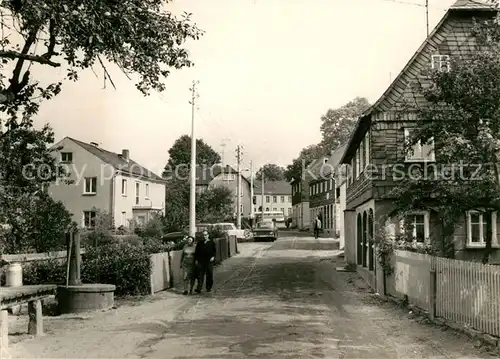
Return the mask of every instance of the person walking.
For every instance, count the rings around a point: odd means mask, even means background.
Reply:
[[[187,242],[182,251],[181,258],[181,267],[183,270],[184,295],[192,294],[193,289],[196,277],[195,254],[194,238],[191,236],[186,237]]]
[[[210,292],[213,286],[213,264],[215,259],[216,253],[216,248],[215,243],[209,236],[208,232],[205,230],[203,233],[203,239],[198,242],[196,246],[195,253],[195,260],[197,265],[198,271],[198,283],[196,293],[201,293],[203,282],[206,281],[205,286],[207,292]]]
[[[319,215],[315,217],[314,230],[315,239],[316,239],[320,236],[319,235],[321,228],[322,223],[321,222]]]

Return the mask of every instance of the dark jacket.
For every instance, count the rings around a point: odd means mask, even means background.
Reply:
[[[216,249],[215,242],[212,240],[207,241],[206,243],[202,240],[197,243],[195,251],[195,260],[201,263],[209,263],[210,259],[211,258],[216,256]]]

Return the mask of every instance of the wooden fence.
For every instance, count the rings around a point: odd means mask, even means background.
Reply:
[[[475,329],[485,333],[500,337],[500,267],[478,263],[442,258],[435,258],[436,288],[436,315]]]
[[[66,259],[67,255],[67,251],[55,251],[57,252],[39,253],[15,254],[3,254],[0,256],[0,260],[3,260],[9,263],[18,262],[25,262],[42,261],[58,259]],[[84,254],[85,253],[85,249],[81,248],[79,253]]]
[[[387,277],[385,290],[387,295],[400,298],[407,297],[409,303],[429,312],[430,316],[437,316],[494,336],[500,337],[500,266],[486,265],[480,263],[443,258],[410,252],[396,250],[392,259],[394,273]]]

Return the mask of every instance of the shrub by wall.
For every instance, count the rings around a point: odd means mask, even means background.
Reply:
[[[142,295],[150,293],[150,277],[151,265],[149,255],[144,246],[139,246],[124,242],[119,243],[112,243],[96,248],[90,248],[84,256],[82,262],[82,281],[89,283],[103,283],[116,285],[116,290],[115,294],[118,296],[127,295]]]
[[[64,284],[66,280],[66,275],[67,267],[65,261],[50,259],[49,260],[28,262],[23,263],[23,284],[27,285],[48,284]]]

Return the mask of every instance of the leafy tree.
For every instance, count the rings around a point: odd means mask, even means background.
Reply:
[[[166,195],[164,223],[165,231],[168,232],[174,232],[181,231],[185,226],[189,224],[189,206],[190,192],[189,183],[186,181],[173,178],[168,181],[166,187]]]
[[[431,76],[431,86],[422,90],[429,105],[418,110],[418,121],[417,126],[406,146],[406,151],[411,152],[411,146],[419,142],[426,143],[433,137],[438,149],[435,154],[437,166],[427,165],[427,171],[412,174],[398,182],[388,197],[397,198],[395,213],[403,215],[409,210],[418,208],[432,211],[438,215],[442,226],[442,241],[440,250],[445,256],[454,257],[453,235],[457,224],[463,218],[465,211],[473,209],[484,211],[484,218],[491,218],[491,213],[500,209],[500,189],[498,165],[500,161],[500,51],[496,41],[500,40],[500,31],[497,38],[488,36],[483,38],[484,32],[480,31],[477,39],[490,39],[484,48],[476,53],[468,60],[453,60],[450,72],[434,72]],[[491,252],[491,221],[487,221],[486,248],[484,252],[483,263],[487,263]]]
[[[19,114],[30,116],[38,111],[40,99],[50,99],[61,91],[62,81],[43,85],[31,76],[31,65],[35,64],[46,69],[53,68],[63,68],[66,72],[66,79],[77,81],[79,72],[86,69],[98,67],[102,69],[105,81],[109,80],[114,87],[110,72],[106,66],[106,60],[115,64],[125,74],[136,78],[136,88],[146,95],[152,90],[163,91],[165,87],[163,81],[169,74],[171,68],[178,69],[192,65],[187,51],[180,46],[188,39],[198,39],[202,33],[195,25],[191,24],[190,15],[185,13],[179,20],[163,8],[167,1],[155,0],[137,1],[133,0],[109,1],[77,0],[72,2],[37,0],[27,2],[19,0],[2,1],[0,8],[0,19],[2,28],[0,56],[2,63],[3,73],[0,77],[0,110],[9,112],[9,121],[15,120]]]
[[[177,139],[169,150],[169,159],[162,176],[166,178],[175,174],[176,168],[183,176],[190,167],[191,155],[191,137],[188,135],[183,135]],[[221,157],[211,146],[207,144],[201,139],[196,139],[196,162],[199,167],[204,165],[210,167],[221,162]]]
[[[210,188],[197,197],[197,220],[206,223],[215,223],[223,221],[232,216],[233,212],[233,193],[229,188],[222,186],[219,186]]]
[[[7,225],[10,229],[3,236],[5,249],[9,251],[46,250],[55,249],[60,243],[60,237],[72,226],[71,215],[60,202],[53,201],[45,191],[48,185],[57,181],[68,182],[65,169],[57,163],[50,147],[54,141],[54,135],[50,127],[46,126],[40,130],[33,129],[31,120],[23,120],[19,123],[11,123],[9,130],[0,139],[0,223]]]
[[[166,212],[163,218],[165,233],[181,231],[189,224],[189,204],[190,194],[189,182],[176,179],[170,179],[167,184]],[[226,219],[232,215],[233,211],[232,193],[230,189],[222,186],[207,189],[202,193],[196,195],[196,219],[200,222],[212,223]]]
[[[38,193],[27,196],[19,196],[6,200],[3,197],[1,202],[2,210],[2,221],[10,228],[3,235],[2,241],[4,252],[9,253],[44,252],[65,249],[65,234],[70,228],[74,228],[75,224],[72,221],[72,216],[66,209],[63,203],[52,199],[49,194],[43,191],[39,191]]]
[[[339,108],[335,109],[329,109],[321,118],[321,125],[320,129],[323,137],[321,145],[328,152],[337,148],[348,140],[354,128],[358,118],[362,113],[368,109],[370,105],[367,99],[362,97],[356,97],[356,98]]]
[[[311,162],[315,160],[319,157],[324,155],[325,151],[321,145],[311,145],[301,150],[298,157],[292,161],[292,164],[288,165],[284,173],[285,179],[289,182],[293,179],[297,180],[301,179],[303,175],[303,171]]]
[[[258,170],[256,174],[256,179],[261,181],[262,177],[262,173],[263,174],[266,181],[280,181],[285,179],[285,174],[284,176],[285,169],[275,164],[266,164]]]

